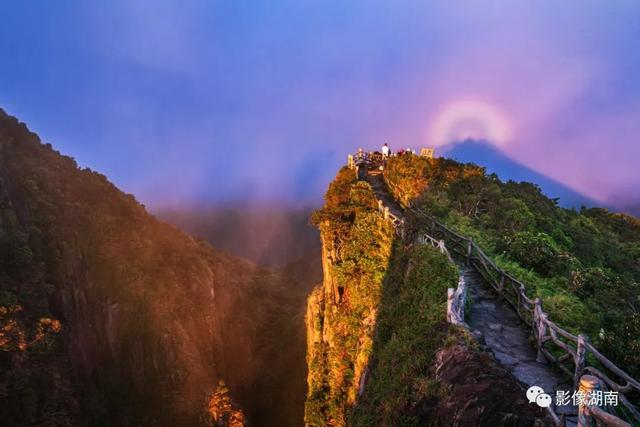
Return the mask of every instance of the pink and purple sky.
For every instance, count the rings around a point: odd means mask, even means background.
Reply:
[[[45,140],[80,163],[106,174],[112,181],[153,208],[174,207],[181,204],[284,200],[293,204],[316,203],[348,152],[360,147],[376,148],[386,141],[394,148],[443,145],[457,139],[486,139],[508,157],[599,202],[619,206],[640,205],[640,77],[640,1],[555,1],[317,1],[241,2],[204,0],[184,1],[56,1],[2,2],[0,12],[5,19],[0,31],[0,107],[23,120]]]

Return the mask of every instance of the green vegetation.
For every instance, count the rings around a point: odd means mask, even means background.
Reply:
[[[430,161],[424,157],[407,155],[402,157],[393,158],[388,162],[384,172],[385,176],[385,181],[389,187],[393,186],[393,188],[389,188],[390,192],[403,207],[408,207],[412,201],[418,198],[426,188],[427,182],[425,174],[423,173]]]
[[[384,180],[396,199],[421,207],[444,223],[463,234],[472,237],[499,266],[529,284],[528,294],[541,298],[545,309],[553,320],[570,330],[585,332],[601,351],[636,377],[640,376],[640,225],[639,219],[598,208],[575,210],[559,208],[557,201],[544,196],[536,185],[530,183],[502,182],[494,175],[487,175],[483,168],[442,158],[429,160],[414,156],[404,156],[390,159]]]
[[[483,169],[470,165],[461,166],[457,162],[445,159],[431,159],[424,157],[412,155],[404,155],[391,158],[387,164],[384,173],[385,182],[389,188],[390,193],[406,208],[421,196],[428,186],[439,185],[445,186],[462,178],[475,177],[483,175]],[[437,163],[438,167],[431,167]]]
[[[301,325],[293,320],[301,312],[285,291],[293,286],[285,278],[218,251],[149,215],[133,196],[122,193],[102,175],[79,167],[72,158],[60,155],[19,122],[0,111],[0,355],[0,425],[195,425],[205,410],[205,399],[222,376],[249,417],[261,417],[281,426],[291,419],[289,403],[304,385],[300,380],[294,390],[282,388],[293,374],[303,376],[304,358],[299,350],[282,355],[282,348],[302,346]],[[302,416],[299,406],[295,408],[297,420]]]
[[[332,425],[345,426],[349,411],[355,402],[359,385],[358,381],[364,371],[372,349],[374,327],[381,296],[382,286],[390,258],[394,233],[391,224],[384,220],[378,212],[375,196],[368,183],[356,182],[353,171],[343,167],[327,192],[325,206],[313,215],[313,221],[320,228],[325,256],[324,287],[316,289],[310,298],[307,316],[308,330],[308,395],[305,411],[305,421],[308,425],[319,426]]]
[[[130,195],[122,193],[101,174],[78,168],[75,161],[40,143],[39,138],[24,126],[0,111],[0,250],[1,328],[7,332],[0,341],[0,350],[8,352],[1,368],[10,372],[4,384],[8,392],[0,407],[6,423],[16,425],[43,422],[97,424],[104,422],[118,424],[118,417],[141,419],[153,408],[155,421],[178,422],[195,407],[186,408],[189,398],[202,407],[202,396],[185,396],[180,404],[175,404],[180,390],[190,385],[187,372],[206,374],[199,366],[194,371],[188,356],[204,364],[215,362],[207,349],[194,347],[183,356],[172,354],[171,346],[195,341],[195,325],[203,330],[213,325],[212,321],[194,322],[192,330],[174,331],[186,318],[184,313],[205,312],[211,290],[212,268],[216,258],[211,250],[173,228],[156,220]],[[160,341],[167,350],[160,358],[156,351]],[[189,290],[180,288],[182,283],[192,285]]]
[[[379,311],[372,366],[366,387],[354,410],[351,424],[355,426],[387,425],[408,426],[418,426],[418,421],[412,414],[414,406],[421,401],[440,398],[446,391],[434,379],[432,367],[436,351],[458,334],[446,322],[446,300],[447,288],[456,286],[458,277],[457,267],[448,262],[446,257],[433,247],[424,245],[410,247],[406,249],[397,244],[391,267],[383,287],[383,293]]]
[[[368,183],[356,181],[353,171],[343,168],[331,184],[325,198],[327,204],[312,217],[321,231],[325,261],[323,286],[316,288],[310,298],[307,316],[308,332],[308,397],[305,410],[305,423],[314,426],[337,425],[419,425],[414,405],[427,399],[439,400],[446,391],[434,378],[432,369],[436,352],[448,343],[461,341],[461,333],[446,323],[446,289],[457,285],[458,271],[438,250],[428,246],[404,246],[404,242],[394,239],[394,232],[389,222],[383,220],[377,209],[376,197]],[[361,381],[363,375],[368,376],[363,389]]]

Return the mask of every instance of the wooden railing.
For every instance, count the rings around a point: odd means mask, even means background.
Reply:
[[[467,327],[464,318],[464,310],[467,294],[464,276],[461,274],[459,278],[457,289],[448,288],[447,297],[447,321],[450,323]],[[450,263],[455,263],[443,240],[439,240],[426,233],[421,233],[416,237],[416,242],[420,244],[428,244],[439,250],[442,254],[446,256]],[[388,207],[384,206],[383,201],[378,199],[378,205],[379,211],[385,219],[390,220],[398,235],[404,236],[404,219],[397,216],[391,213]]]
[[[414,208],[413,210],[428,227],[422,229],[417,239],[419,243],[429,244],[438,248],[453,262],[450,252],[444,244],[448,240],[450,250],[465,259],[466,263],[474,268],[502,299],[512,307],[523,322],[531,327],[538,351],[538,361],[548,360],[569,378],[573,380],[574,390],[578,388],[582,375],[590,374],[596,377],[611,390],[618,392],[618,398],[634,425],[640,425],[640,413],[637,408],[626,395],[632,393],[640,394],[640,382],[619,368],[596,349],[583,334],[575,335],[565,330],[550,320],[542,308],[542,304],[539,298],[532,299],[527,296],[525,284],[497,266],[472,239],[458,233],[441,223],[424,211]],[[466,285],[461,275],[457,289],[448,288],[447,309],[447,320],[452,323],[464,325],[464,308],[466,297]],[[604,425],[616,427],[630,425],[614,415],[599,407],[580,407],[582,411]],[[398,234],[405,237],[405,220],[395,215],[378,199],[379,209],[383,216],[391,221]],[[348,165],[357,171],[359,165],[371,162],[371,154],[362,152],[353,156],[349,154]],[[546,408],[556,425],[564,425],[564,421],[559,418],[551,408]],[[586,365],[588,355],[601,366],[597,367]]]
[[[454,262],[452,257],[450,253],[446,247],[444,240],[440,240],[436,239],[428,234],[424,233],[418,235],[417,240],[416,238],[417,243],[424,244],[429,244],[434,247],[438,249],[447,257],[450,262]]]
[[[466,296],[467,292],[464,277],[461,273],[459,279],[457,289],[448,288],[447,299],[447,322],[458,325],[467,326],[464,320],[464,309],[466,301]],[[439,240],[425,233],[418,234],[416,241],[420,244],[428,244],[438,249],[441,253],[445,255],[450,262],[455,264],[453,259],[445,244],[444,240]]]
[[[597,426],[604,425],[615,427],[631,427],[631,424],[626,422],[606,411],[606,407],[602,407],[602,399],[598,399],[597,393],[602,393],[605,387],[601,379],[591,375],[583,375],[580,380],[578,387],[579,392],[584,396],[579,406],[577,427],[587,426],[591,426],[595,420]]]
[[[455,290],[452,288],[448,288],[447,299],[447,321],[450,323],[467,327],[467,326],[464,320],[464,311],[466,300],[466,296],[467,292],[464,278],[461,274],[459,278],[458,286]]]
[[[461,256],[467,264],[472,266],[497,293],[503,299],[513,308],[521,320],[532,328],[533,337],[535,338],[539,361],[548,360],[562,372],[572,379],[576,389],[583,374],[590,374],[600,379],[611,390],[618,392],[618,398],[630,419],[640,426],[640,413],[635,405],[631,403],[627,395],[633,393],[640,393],[640,383],[614,364],[596,349],[583,334],[575,335],[560,327],[548,318],[548,314],[544,312],[539,298],[527,297],[525,284],[498,267],[473,240],[456,232],[436,220],[425,211],[413,208],[423,226],[434,240],[442,239],[447,242],[449,250]],[[587,355],[597,362],[598,367],[587,366]],[[604,418],[600,420],[607,425],[621,425],[613,423],[607,423]]]
[[[402,232],[402,228],[404,224],[404,220],[394,214],[390,211],[389,207],[385,206],[382,200],[378,200],[378,209],[385,219],[388,219],[392,224],[398,233],[401,234]]]

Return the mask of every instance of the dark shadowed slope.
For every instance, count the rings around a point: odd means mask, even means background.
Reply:
[[[283,359],[281,349],[304,344],[297,334],[300,308],[288,304],[290,279],[214,249],[149,215],[133,196],[122,193],[101,174],[78,168],[74,160],[45,145],[22,123],[0,111],[0,425],[194,425],[203,421],[206,399],[222,378],[228,384],[232,395],[256,425],[300,425],[301,403],[295,409],[295,397],[304,383],[288,389],[290,370],[304,368],[304,356],[290,351]]]
[[[475,163],[486,168],[488,173],[496,173],[503,181],[512,180],[518,182],[522,181],[536,183],[542,190],[544,194],[551,198],[558,198],[559,206],[579,208],[583,205],[589,207],[598,205],[597,202],[585,195],[581,194],[561,183],[529,168],[512,159],[488,142],[469,139],[442,147],[437,154],[452,158],[461,162]]]

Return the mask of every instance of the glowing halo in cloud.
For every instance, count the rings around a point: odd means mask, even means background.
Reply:
[[[467,139],[482,139],[487,140],[497,145],[501,145],[509,141],[511,133],[510,127],[508,122],[501,112],[485,102],[474,100],[465,100],[451,103],[438,112],[428,134],[428,144],[435,146],[441,146],[451,142],[460,141]]]

